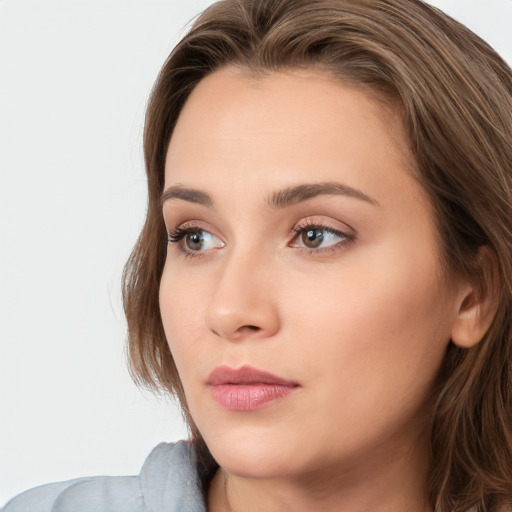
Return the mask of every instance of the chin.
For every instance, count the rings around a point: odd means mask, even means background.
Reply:
[[[297,461],[300,452],[296,447],[292,449],[290,441],[286,443],[281,439],[270,433],[255,433],[231,431],[229,436],[225,435],[217,436],[208,436],[204,439],[212,455],[217,462],[227,473],[246,478],[274,478],[289,475]]]

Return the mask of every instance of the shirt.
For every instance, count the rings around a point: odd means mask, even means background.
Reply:
[[[164,443],[157,446],[147,458],[138,476],[114,477],[110,476],[88,477],[40,486],[25,492],[8,502],[1,512],[179,512],[206,512],[201,483],[196,468],[196,456],[193,447],[189,442],[182,441],[174,444]]]

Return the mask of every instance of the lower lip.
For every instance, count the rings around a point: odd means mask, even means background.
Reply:
[[[211,393],[214,400],[224,408],[233,411],[247,411],[259,409],[277,400],[285,397],[291,394],[296,388],[296,386],[288,386],[272,384],[221,384],[211,386]]]

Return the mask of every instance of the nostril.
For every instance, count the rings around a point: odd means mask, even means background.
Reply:
[[[262,328],[256,325],[252,325],[246,324],[248,325],[243,325],[239,328],[233,334],[233,339],[240,340],[246,338],[251,338],[255,336],[259,336],[262,331]]]

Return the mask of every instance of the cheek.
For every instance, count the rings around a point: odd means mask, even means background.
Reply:
[[[345,265],[336,272],[316,276],[311,287],[298,286],[296,280],[289,280],[287,299],[282,300],[283,304],[293,304],[283,312],[295,333],[294,340],[305,340],[301,346],[303,354],[311,361],[320,361],[316,372],[325,374],[326,368],[333,368],[332,377],[347,384],[339,375],[352,375],[355,382],[358,376],[364,376],[369,383],[374,382],[379,385],[379,374],[384,379],[390,376],[394,379],[413,379],[415,373],[427,381],[436,373],[449,340],[452,320],[450,304],[436,275],[436,262],[425,261],[418,263],[417,259],[411,258],[402,261],[398,261],[393,251],[387,256],[384,251],[376,258],[359,253],[357,263],[353,263],[346,257]]]
[[[192,362],[196,360],[196,356],[200,351],[200,345],[199,340],[204,334],[205,301],[200,299],[205,297],[204,280],[196,282],[188,275],[166,265],[161,279],[159,297],[161,316],[166,337],[172,354],[181,377],[184,377],[186,361]]]
[[[420,411],[428,414],[427,401],[443,358],[449,338],[448,326],[436,283],[427,278],[412,280],[389,274],[386,278],[380,278],[366,266],[365,273],[340,276],[345,278],[336,287],[323,282],[329,300],[319,300],[313,292],[304,297],[301,307],[306,312],[301,315],[294,315],[294,343],[288,346],[287,357],[292,359],[291,366],[301,370],[300,378],[309,384],[307,389],[320,418],[328,411],[329,423],[324,426],[330,436],[337,437],[339,425],[344,425],[347,438],[355,439],[378,432],[384,436],[416,421],[421,423],[423,416]]]

